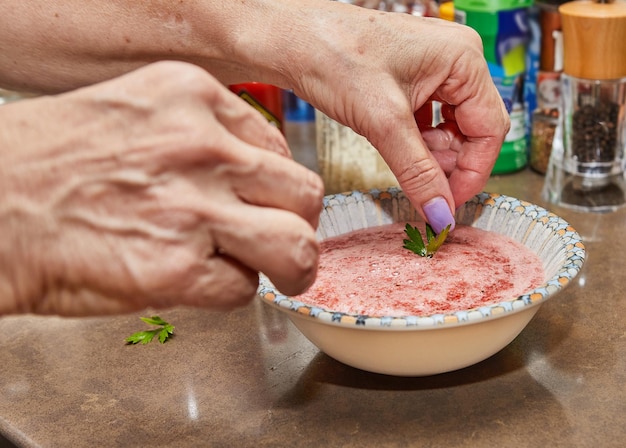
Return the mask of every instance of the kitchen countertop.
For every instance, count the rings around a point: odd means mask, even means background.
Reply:
[[[622,447],[626,433],[626,296],[626,208],[610,214],[582,214],[550,205],[550,209],[567,220],[582,234],[589,256],[580,276],[560,295],[545,303],[528,326],[512,343],[488,360],[458,371],[429,377],[403,378],[368,373],[340,364],[319,351],[300,334],[285,316],[256,300],[248,306],[228,313],[177,308],[158,313],[176,326],[175,338],[163,345],[126,346],[123,337],[145,327],[137,318],[149,312],[113,317],[70,319],[54,317],[16,316],[0,318],[0,433],[18,447],[275,447],[451,446],[460,447]],[[506,194],[546,206],[539,194],[544,177],[525,169],[518,173],[491,178],[485,190]],[[291,124],[286,129],[297,160],[315,169],[313,126]]]

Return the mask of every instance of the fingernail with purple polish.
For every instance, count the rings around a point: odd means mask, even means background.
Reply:
[[[446,200],[442,197],[436,197],[423,205],[423,210],[427,220],[431,227],[438,235],[446,226],[451,225],[451,231],[455,226],[455,222],[454,217]]]

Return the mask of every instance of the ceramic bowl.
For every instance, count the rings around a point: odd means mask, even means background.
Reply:
[[[542,261],[546,276],[545,282],[534,290],[494,305],[444,314],[396,317],[346,314],[329,309],[321,309],[280,293],[265,276],[261,275],[259,294],[263,302],[285,313],[306,338],[331,357],[350,366],[372,372],[402,376],[421,376],[441,373],[466,367],[488,358],[509,344],[526,326],[544,302],[562,291],[580,271],[585,259],[585,249],[579,234],[563,219],[539,206],[503,195],[483,193],[475,197],[459,209],[456,216],[457,222],[506,235],[530,248]],[[421,220],[405,195],[397,188],[338,194],[325,197],[318,234],[320,240],[362,228],[400,222]]]

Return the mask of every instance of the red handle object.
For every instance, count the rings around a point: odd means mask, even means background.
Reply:
[[[267,119],[269,123],[275,126],[283,133],[283,120],[282,93],[281,89],[275,86],[267,84],[255,82],[236,84],[229,86],[230,90],[238,95],[256,109]]]

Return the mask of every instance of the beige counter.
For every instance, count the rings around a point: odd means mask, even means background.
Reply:
[[[399,378],[367,373],[343,365],[321,353],[297,332],[286,318],[259,302],[227,314],[201,310],[173,309],[159,314],[176,326],[176,336],[165,345],[125,346],[124,336],[143,328],[138,315],[77,320],[26,316],[0,318],[0,433],[20,447],[335,447],[622,447],[626,434],[626,210],[604,215],[581,214],[550,207],[574,226],[584,237],[589,256],[582,273],[563,294],[544,304],[528,327],[505,349],[480,364],[455,372],[426,378]],[[546,205],[540,198],[542,177],[529,171],[493,178],[486,189]],[[310,128],[293,127],[288,130],[299,160],[312,167],[315,163]]]

